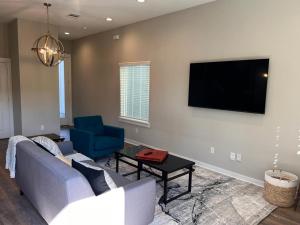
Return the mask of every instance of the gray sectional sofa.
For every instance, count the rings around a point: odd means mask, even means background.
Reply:
[[[16,181],[21,190],[48,224],[62,224],[66,225],[71,224],[85,224],[144,225],[148,224],[153,220],[155,207],[155,193],[156,191],[155,180],[149,178],[138,181],[132,182],[111,170],[107,170],[119,188],[117,188],[109,191],[99,196],[95,196],[88,182],[83,175],[73,168],[48,153],[29,141],[24,141],[17,144],[16,163]],[[71,142],[62,142],[58,144],[63,154],[65,155],[73,153],[73,147]]]

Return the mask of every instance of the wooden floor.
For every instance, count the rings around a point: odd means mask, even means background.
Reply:
[[[19,195],[19,190],[14,180],[15,179],[10,179],[7,170],[4,169],[5,161],[5,155],[7,144],[7,140],[0,140],[0,225],[43,225],[47,224],[40,216],[34,208],[26,198],[26,197]],[[296,212],[292,209],[279,208],[275,211],[263,221],[262,220],[261,225],[300,225],[300,206]],[[67,132],[63,131],[62,135],[67,137]]]

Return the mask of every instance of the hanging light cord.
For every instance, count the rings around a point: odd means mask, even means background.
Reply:
[[[47,28],[49,34],[50,32],[49,17],[49,7],[51,7],[51,4],[49,3],[44,3],[44,6],[46,6],[47,12]]]

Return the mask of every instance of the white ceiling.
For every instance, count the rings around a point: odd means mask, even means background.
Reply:
[[[216,0],[146,0],[145,3],[139,3],[135,0],[49,0],[47,1],[53,5],[50,9],[50,23],[59,26],[60,38],[65,38],[74,39],[103,31],[108,30],[159,16],[189,8],[199,5],[214,1]],[[7,22],[17,18],[38,21],[46,21],[46,12],[43,3],[47,0],[0,0],[0,22]],[[80,18],[76,19],[67,17],[71,13],[80,14]],[[110,17],[114,20],[111,22],[106,22],[105,18]],[[70,36],[67,38],[64,32],[70,32]],[[82,28],[86,26],[86,31]]]

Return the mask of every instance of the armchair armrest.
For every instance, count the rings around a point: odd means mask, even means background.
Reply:
[[[156,196],[156,181],[152,178],[145,178],[124,186],[125,194],[125,224],[136,225],[145,225],[149,224],[153,221],[154,217],[155,210]]]
[[[93,150],[94,138],[94,134],[91,132],[79,129],[78,129],[72,128],[74,129],[70,129],[70,139],[73,143],[74,147],[74,149],[83,154],[89,156],[93,155],[92,150]]]
[[[104,134],[110,136],[116,137],[124,140],[124,135],[125,137],[124,133],[125,133],[123,128],[121,128],[110,126],[103,126],[104,128]]]

